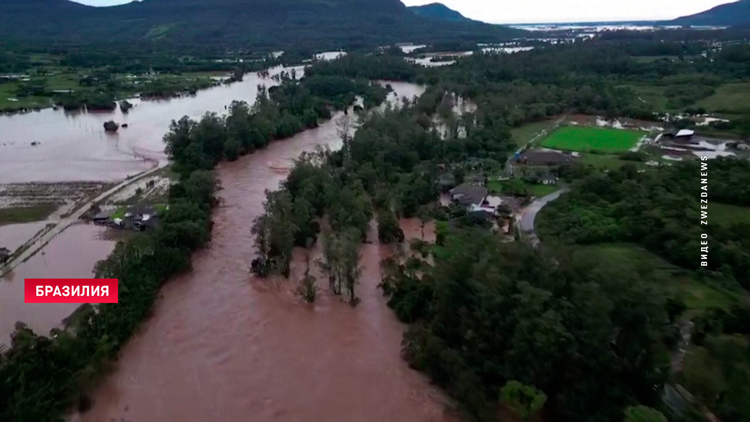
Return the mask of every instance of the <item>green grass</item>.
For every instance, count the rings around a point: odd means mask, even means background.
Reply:
[[[708,111],[713,113],[728,114],[736,115],[741,114],[750,113],[750,83],[732,83],[723,85],[717,88],[714,94],[697,102],[696,105],[703,107]]]
[[[603,128],[587,127],[566,126],[556,130],[541,142],[543,147],[565,150],[576,151],[587,151],[594,150],[606,152],[624,152],[635,146],[637,143],[647,133],[640,131]]]
[[[548,130],[556,125],[554,120],[545,120],[543,121],[526,124],[510,130],[512,137],[516,145],[522,146],[529,142],[536,136],[543,131]]]
[[[724,227],[728,227],[734,224],[742,223],[746,223],[750,224],[750,207],[743,207],[734,205],[724,204],[709,201],[708,210],[709,224],[716,224]]]
[[[116,211],[112,214],[110,218],[113,220],[117,218],[122,219],[123,219],[125,215],[126,207],[118,207]]]
[[[490,193],[501,193],[503,188],[503,185],[501,181],[490,181],[487,183],[487,187]]]
[[[53,203],[44,203],[32,206],[24,207],[4,208],[0,210],[0,225],[25,223],[44,220],[59,207]]]
[[[636,98],[639,101],[649,105],[652,109],[662,111],[668,111],[667,103],[668,101],[665,94],[667,87],[663,86],[643,85],[621,85],[617,88],[630,88],[635,92]]]
[[[651,268],[660,273],[662,279],[665,280],[664,291],[669,294],[673,294],[682,298],[691,313],[695,314],[712,307],[727,309],[743,299],[741,294],[703,283],[689,272],[673,265],[647,250],[635,244],[616,243],[614,244],[598,244],[579,248],[578,253],[584,253],[613,267],[622,269],[622,271],[634,271],[645,268]]]
[[[550,194],[560,189],[558,186],[552,185],[548,185],[538,184],[536,185],[527,185],[527,191],[532,195],[538,197],[542,197]]]
[[[558,186],[537,184],[533,185],[523,183],[519,179],[515,179],[515,182],[512,182],[508,180],[502,181],[491,181],[487,183],[487,187],[490,193],[498,194],[503,193],[510,195],[512,194],[507,187],[512,183],[519,183],[523,186],[528,194],[540,197],[547,195],[554,192],[560,188]]]

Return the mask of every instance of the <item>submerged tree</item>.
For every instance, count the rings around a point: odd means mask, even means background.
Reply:
[[[361,255],[359,251],[359,245],[361,242],[360,234],[355,228],[345,234],[341,242],[339,252],[340,253],[339,264],[341,268],[340,273],[343,278],[344,284],[347,290],[350,304],[356,305],[359,301],[355,293],[355,285],[357,284],[362,272],[362,267],[360,264]]]
[[[252,265],[253,271],[262,276],[266,276],[272,271],[277,271],[286,277],[290,274],[290,261],[296,233],[298,229],[293,222],[293,209],[291,196],[287,190],[267,192],[267,199],[264,205],[265,213],[256,219],[252,228],[252,232],[255,236],[255,244],[258,249],[258,256]]]
[[[305,274],[301,283],[298,288],[298,292],[303,299],[309,303],[313,303],[315,301],[317,294],[317,281],[315,277],[310,274],[310,263],[309,252],[305,255],[306,263],[306,267]],[[308,249],[313,243],[309,240],[306,245]]]
[[[339,246],[338,238],[329,231],[324,231],[323,236],[323,257],[316,262],[320,268],[328,275],[329,287],[334,294],[341,294],[340,277],[338,277],[338,252]]]

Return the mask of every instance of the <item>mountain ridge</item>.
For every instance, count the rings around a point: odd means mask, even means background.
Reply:
[[[424,5],[408,7],[412,12],[420,16],[449,21],[470,22],[474,20],[467,18],[457,11],[452,9],[441,3],[436,2]]]
[[[740,0],[736,2],[723,4],[702,12],[678,18],[669,22],[670,24],[688,26],[733,26],[750,24],[750,0]]]
[[[415,14],[398,0],[146,0],[108,7],[91,7],[65,0],[3,0],[0,4],[0,38],[41,43],[86,44],[113,44],[125,42],[149,42],[156,41],[175,44],[245,46],[258,48],[287,47],[336,47],[381,45],[407,41],[418,42],[453,40],[487,42],[515,37],[524,31],[469,20],[440,22]]]

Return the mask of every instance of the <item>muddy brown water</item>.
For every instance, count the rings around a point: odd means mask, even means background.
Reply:
[[[79,181],[84,180],[109,181],[120,180],[148,169],[157,162],[166,160],[162,138],[167,131],[171,121],[186,115],[196,120],[207,111],[223,113],[232,100],[243,100],[252,104],[256,98],[258,84],[270,86],[277,84],[273,79],[260,77],[253,73],[245,75],[244,81],[199,91],[196,95],[164,100],[128,100],[135,106],[127,113],[123,113],[118,109],[112,112],[66,112],[62,110],[45,109],[39,112],[0,117],[0,183]],[[128,128],[120,128],[114,135],[104,131],[103,123],[110,120],[122,124],[127,122]],[[292,68],[271,68],[271,76]],[[297,74],[301,76],[304,72],[302,67],[297,67]],[[39,142],[35,147],[31,142]]]
[[[318,145],[339,147],[335,126],[330,121],[319,128],[305,132],[234,162],[220,165],[217,172],[223,188],[218,193],[223,202],[213,216],[215,224],[210,245],[193,256],[193,271],[169,282],[162,290],[153,315],[126,346],[115,370],[93,394],[93,409],[75,418],[85,422],[111,421],[337,421],[439,421],[456,420],[446,412],[446,398],[422,375],[408,368],[400,353],[403,325],[396,319],[376,285],[380,282],[380,260],[391,251],[376,243],[361,245],[363,273],[356,291],[362,302],[354,308],[328,292],[326,282],[319,276],[319,297],[314,305],[303,303],[294,290],[305,269],[305,250],[296,249],[291,279],[258,280],[247,271],[255,252],[249,225],[262,211],[265,189],[277,189],[297,155]],[[407,234],[422,232],[419,221],[404,222]],[[319,254],[319,245],[311,253],[314,260]]]
[[[71,226],[57,236],[43,249],[43,253],[36,254],[0,279],[0,343],[7,343],[17,321],[23,321],[39,335],[49,335],[50,330],[61,325],[62,320],[67,318],[80,304],[24,304],[24,279],[29,278],[94,278],[93,269],[96,262],[106,258],[115,246],[115,242],[99,240],[100,234],[106,230],[102,227],[88,224],[76,224]]]
[[[43,221],[38,222],[24,223],[18,224],[0,225],[0,248],[6,248],[11,251],[11,253],[15,251],[35,235],[41,231],[46,227],[47,222]]]

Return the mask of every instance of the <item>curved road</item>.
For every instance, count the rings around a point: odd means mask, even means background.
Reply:
[[[523,212],[520,219],[520,226],[522,233],[526,234],[531,240],[533,246],[538,247],[539,239],[535,231],[535,220],[538,213],[545,205],[555,200],[564,193],[568,191],[568,188],[563,188],[553,193],[537,199],[530,204]]]

